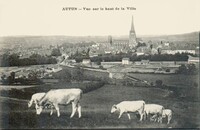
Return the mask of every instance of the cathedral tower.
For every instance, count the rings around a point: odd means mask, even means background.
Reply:
[[[136,46],[137,44],[136,39],[136,35],[133,22],[133,17],[132,15],[131,29],[129,33],[129,45],[131,48]]]

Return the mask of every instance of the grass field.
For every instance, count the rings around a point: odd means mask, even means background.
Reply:
[[[74,118],[70,119],[69,117],[71,113],[71,105],[67,106],[61,106],[61,115],[58,119],[55,112],[55,110],[53,116],[49,116],[50,110],[44,110],[40,116],[36,115],[34,107],[28,108],[27,103],[29,99],[20,99],[4,97],[0,98],[1,105],[1,109],[0,113],[1,117],[1,128],[16,128],[20,129],[31,128],[37,128],[54,129],[59,128],[63,129],[76,128],[136,128],[166,128],[170,127],[175,128],[195,128],[200,127],[200,116],[199,109],[200,105],[199,102],[183,100],[175,97],[171,95],[168,95],[168,91],[158,88],[145,88],[125,86],[116,85],[107,85],[90,92],[84,93],[81,101],[82,111],[82,118],[78,119],[77,113]],[[128,120],[127,114],[122,115],[121,119],[117,118],[119,113],[113,114],[110,113],[111,106],[124,100],[143,100],[147,103],[155,103],[163,105],[166,108],[172,109],[173,113],[172,123],[168,125],[165,122],[161,124],[151,122],[147,121],[139,122],[135,114],[131,114],[132,120]]]
[[[197,75],[191,75],[175,74],[149,74],[133,73],[128,74],[139,79],[144,80],[145,80],[151,83],[152,82],[156,83],[154,82],[157,80],[161,80],[164,82],[162,83],[169,86],[184,87],[182,88],[189,87],[196,87],[195,85],[196,83],[198,86],[199,81],[199,76]]]

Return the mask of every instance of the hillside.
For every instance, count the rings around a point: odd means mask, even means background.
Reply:
[[[159,40],[167,41],[176,42],[189,42],[199,44],[199,32],[193,32],[191,33],[180,34],[172,35],[168,35],[152,36],[141,36],[141,38],[145,41],[152,40],[156,40],[154,41]]]
[[[84,41],[88,41],[103,42],[107,41],[108,37],[109,36],[63,36],[65,35],[61,36],[61,35],[59,36],[14,36],[4,37],[0,37],[0,48],[4,43],[4,45],[13,44],[17,44],[34,45],[36,46],[42,44],[54,44],[54,45],[71,42],[71,43],[75,42],[73,43]],[[151,40],[156,41],[160,40],[176,42],[176,41],[180,42],[181,41],[190,42],[194,43],[199,44],[199,32],[193,32],[191,33],[180,34],[172,35],[164,35],[156,36],[138,35],[137,37],[145,41]],[[113,40],[126,40],[128,39],[128,35],[123,35],[125,36],[112,36],[113,38]]]

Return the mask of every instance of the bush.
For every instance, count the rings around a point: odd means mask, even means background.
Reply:
[[[155,86],[158,87],[162,87],[163,85],[163,81],[161,80],[156,80],[155,82]]]
[[[152,86],[154,86],[154,83],[152,82],[149,84]]]
[[[104,69],[102,65],[101,66],[100,64],[99,69]]]
[[[62,55],[59,49],[58,48],[56,49],[57,48],[53,49],[51,55],[53,56],[57,56],[55,57],[60,56]]]
[[[53,73],[52,76],[53,78],[62,80],[63,81],[67,81],[67,82],[71,81],[72,76],[70,72],[67,70],[63,70],[56,73]]]
[[[103,81],[98,81],[100,82],[92,82],[86,85],[85,87],[81,88],[83,91],[83,93],[86,93],[97,89],[101,87],[105,84]]]
[[[25,58],[21,59],[20,60],[19,55],[14,53],[15,54],[8,55],[10,54],[4,54],[2,60],[1,64],[0,65],[5,67],[6,66],[22,66],[33,65],[48,64],[53,64],[57,63],[56,59],[50,56],[44,56],[37,54],[32,54],[29,58]]]
[[[196,66],[193,64],[189,64],[187,65],[182,65],[179,67],[177,72],[181,74],[197,74],[198,72]]]
[[[170,69],[166,69],[166,72],[170,72]]]

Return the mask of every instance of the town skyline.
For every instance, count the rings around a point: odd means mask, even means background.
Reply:
[[[76,36],[105,36],[109,35],[116,36],[128,36],[131,24],[131,20],[133,15],[136,36],[145,35],[160,35],[181,34],[193,32],[196,32],[200,30],[200,19],[198,16],[200,9],[196,6],[200,4],[198,0],[188,1],[190,0],[178,0],[172,1],[162,0],[164,1],[153,0],[149,1],[143,0],[140,1],[136,0],[119,1],[115,2],[113,0],[109,0],[108,2],[96,0],[93,2],[90,0],[88,0],[84,3],[80,3],[80,1],[50,1],[45,1],[41,2],[29,0],[29,2],[22,0],[16,2],[11,0],[9,2],[5,1],[0,2],[1,9],[0,22],[0,27],[1,29],[0,36],[49,36],[53,35]],[[67,6],[65,5],[76,7],[135,7],[137,10],[115,11],[62,11],[62,8]]]

